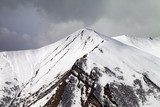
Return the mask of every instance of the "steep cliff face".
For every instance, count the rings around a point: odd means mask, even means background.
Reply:
[[[73,106],[78,107],[88,107],[92,106],[99,107],[151,107],[150,106],[154,107],[158,104],[160,104],[160,59],[155,56],[133,47],[122,43],[114,39],[107,37],[89,29],[82,29],[78,31],[59,41],[54,44],[35,50],[12,52],[0,52],[1,58],[0,71],[2,75],[0,85],[0,105],[3,107],[37,107],[41,106],[48,107],[69,107]]]

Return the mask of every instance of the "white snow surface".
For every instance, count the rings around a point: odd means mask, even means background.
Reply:
[[[82,68],[84,68],[83,70],[90,74],[92,68],[93,69],[94,67],[98,67],[100,70],[102,74],[102,77],[99,78],[98,83],[99,84],[104,87],[107,83],[112,83],[110,82],[118,83],[118,84],[122,83],[126,85],[133,86],[134,88],[133,81],[136,79],[142,80],[143,82],[143,74],[147,74],[150,79],[159,87],[160,87],[160,59],[152,54],[147,53],[129,45],[124,44],[109,37],[108,37],[101,35],[99,36],[104,39],[104,43],[100,44],[98,48],[97,48],[87,56],[87,65]],[[157,107],[158,104],[160,104],[160,100],[154,99],[156,98],[152,95],[146,97],[148,97],[148,98],[146,103],[144,103],[140,102],[141,107]],[[116,77],[112,76],[107,75],[109,74],[104,73],[105,69],[104,68],[106,67],[112,71],[114,72]],[[146,83],[142,82],[143,87],[146,91],[147,90],[147,86]],[[157,93],[156,97],[158,97],[160,94],[160,93]],[[123,75],[123,79],[119,79],[118,77],[122,77]]]
[[[142,37],[144,38],[140,37],[136,37],[124,35],[120,36],[113,37],[113,38],[123,43],[137,48],[138,49],[142,50],[143,51],[151,54],[155,56],[160,58],[160,37],[148,37],[150,38]]]
[[[142,78],[142,73],[147,73],[149,77],[156,85],[160,87],[160,43],[159,39],[154,40],[129,38],[130,37],[123,36],[111,38],[100,34],[92,30],[88,29],[80,29],[80,30],[57,42],[48,46],[43,47],[39,49],[33,50],[20,51],[8,52],[0,52],[0,100],[3,95],[10,95],[3,91],[2,91],[4,87],[11,87],[18,84],[19,88],[9,97],[14,98],[21,91],[20,97],[23,98],[30,97],[28,98],[34,99],[30,95],[40,90],[40,92],[44,92],[51,86],[56,83],[61,76],[71,69],[76,60],[82,57],[87,53],[87,68],[84,68],[87,73],[90,73],[91,69],[95,66],[99,67],[102,71],[106,67],[118,73],[115,75],[121,76],[122,74],[118,72],[115,68],[119,68],[119,70],[123,72],[124,81],[117,80],[104,74],[100,79],[99,82],[103,87],[109,82],[116,81],[120,81],[128,85],[132,85],[134,79],[133,74],[137,78]],[[160,104],[160,101],[155,100],[152,95],[148,100],[148,105],[154,107],[158,104]],[[47,98],[44,98],[35,103],[35,107],[42,106],[47,102]],[[75,92],[78,100],[79,90],[78,92],[78,88]],[[80,104],[77,100],[73,106],[75,106]],[[147,103],[146,105],[141,104],[142,107],[147,107]],[[11,82],[11,85],[6,84],[6,82]]]

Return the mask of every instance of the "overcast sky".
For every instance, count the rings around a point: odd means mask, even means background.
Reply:
[[[81,28],[88,27],[93,29],[107,36],[114,36],[126,34],[126,35],[141,36],[159,36],[160,32],[160,0],[0,0],[0,50],[17,50],[34,48],[38,48],[42,46],[50,44],[72,33]]]

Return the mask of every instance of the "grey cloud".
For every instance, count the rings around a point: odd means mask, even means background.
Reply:
[[[44,42],[42,41],[46,40],[44,41],[48,43],[46,43],[44,44],[51,43],[52,43],[65,37],[66,36],[67,36],[72,33],[82,28],[84,28],[84,23],[80,21],[67,21],[69,22],[65,22],[56,24],[52,24],[48,30],[47,28],[47,31],[40,37],[44,37],[46,38],[41,41]]]
[[[0,9],[0,27],[1,31],[0,32],[0,50],[14,50],[25,49],[36,48],[41,46],[44,44],[39,45],[38,41],[41,40],[41,36],[38,36],[42,33],[48,28],[48,22],[42,15],[38,13],[36,7],[34,7],[34,5],[28,2],[26,3],[28,4],[23,3],[23,1],[17,0],[12,4],[12,2],[7,1],[9,0],[2,1],[4,0],[0,1],[1,6]],[[5,31],[7,32],[4,32]]]
[[[35,44],[34,43],[28,34],[18,34],[18,33],[14,31],[10,31],[9,29],[5,28],[0,28],[0,50],[11,50],[18,49],[18,50],[30,48],[32,47],[32,49]]]
[[[0,10],[2,8],[6,8],[15,9],[18,7],[16,6],[22,5],[26,5],[33,4],[35,0],[0,0]]]
[[[125,34],[137,36],[143,35],[141,36],[159,36],[160,32],[160,23],[159,25],[160,17],[160,1],[158,0],[119,0],[115,2],[114,0],[110,0],[110,2],[108,2],[107,12],[106,17],[101,18],[98,22],[95,22],[94,27],[100,29],[104,29],[104,25],[106,28],[105,32],[111,35],[116,35]],[[99,27],[95,27],[97,23]],[[103,26],[100,26],[100,22],[101,24]],[[98,23],[99,21],[99,25]]]
[[[150,26],[147,24],[153,24],[157,25],[156,21],[157,22],[158,22],[160,18],[160,12],[159,14],[160,8],[160,1],[158,0],[131,0],[133,1],[125,0],[118,0],[117,2],[113,2],[115,1],[113,0],[109,2],[109,7],[107,7],[108,12],[108,17],[116,22],[123,24],[123,23],[129,26],[130,27],[136,26],[143,27],[143,25],[145,25]],[[157,27],[159,27],[158,25]]]
[[[106,6],[105,4],[105,0],[39,0],[36,2],[37,8],[38,6],[39,11],[45,12],[49,17],[50,18],[57,22],[61,22],[75,20],[82,21],[88,24],[91,24],[97,20],[101,17],[105,15],[104,13],[106,10],[105,11]]]
[[[22,49],[37,48],[54,42],[83,27],[90,27],[106,35],[112,36],[125,34],[130,35],[141,36],[139,35],[148,36],[159,36],[160,26],[159,22],[160,20],[160,0],[0,0],[0,29],[1,27],[0,36],[0,50],[15,50]]]
[[[43,16],[38,13],[36,8],[32,5],[17,5],[15,9],[7,8],[1,8],[0,11],[0,27],[5,27],[12,30],[22,33],[34,34],[38,32],[44,30],[42,29],[46,28],[47,20],[46,22],[44,18],[43,17]]]

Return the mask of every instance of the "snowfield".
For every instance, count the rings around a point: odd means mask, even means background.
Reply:
[[[96,31],[89,29],[80,29],[74,33],[55,43],[38,49],[21,51],[7,52],[0,52],[0,107],[43,107],[41,106],[50,107],[78,107],[82,106],[111,107],[156,107],[160,102],[160,38],[136,38],[125,36],[120,36],[111,38],[98,33]]]
[[[148,53],[149,53],[155,56],[160,58],[160,37],[152,38],[153,37],[146,38],[138,37],[140,38],[136,37],[132,37],[124,35],[120,36],[114,37],[113,38],[121,42],[130,46],[136,47],[136,48]]]

